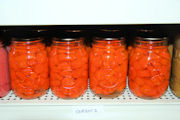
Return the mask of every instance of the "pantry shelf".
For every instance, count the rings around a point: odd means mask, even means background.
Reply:
[[[146,100],[139,98],[138,98],[131,93],[129,89],[130,88],[126,88],[125,92],[120,96],[116,98],[110,99],[104,99],[95,95],[88,89],[84,95],[76,99],[72,99],[68,100],[59,98],[53,95],[54,94],[50,91],[49,91],[43,96],[39,98],[31,100],[28,100],[22,99],[16,96],[12,91],[5,97],[0,99],[0,105],[21,105],[83,105],[81,104],[88,105],[97,105],[95,104],[101,105],[99,104],[106,105],[114,105],[133,104],[180,104],[180,99],[173,95],[173,93],[168,89],[166,93],[161,98],[153,100]]]
[[[35,120],[33,119],[43,120],[48,118],[54,120],[58,120],[63,118],[63,120],[80,119],[93,119],[92,117],[96,116],[96,119],[103,120],[115,118],[113,119],[123,119],[121,118],[142,120],[140,119],[153,120],[159,119],[168,120],[180,120],[180,113],[179,115],[180,108],[180,99],[173,95],[169,88],[166,93],[161,98],[154,100],[146,100],[135,97],[130,91],[127,87],[125,91],[121,96],[113,99],[104,99],[99,97],[95,95],[88,89],[85,94],[77,99],[69,100],[65,100],[55,97],[50,90],[48,93],[43,96],[39,98],[31,100],[27,100],[21,99],[16,96],[11,92],[5,97],[0,99],[0,108],[1,118],[12,120],[18,120],[22,118],[24,120],[28,119]],[[9,116],[10,112],[14,115]],[[30,117],[24,117],[28,115]]]

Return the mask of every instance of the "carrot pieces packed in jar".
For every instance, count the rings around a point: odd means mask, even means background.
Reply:
[[[130,44],[128,47],[128,55],[130,55],[133,48],[132,44],[131,46]]]
[[[83,44],[83,40],[80,38],[59,38],[57,37],[53,39],[53,42],[50,53],[50,86],[53,93],[57,96],[64,99],[70,99],[77,98],[84,94],[87,88],[88,82],[88,55],[86,50]]]
[[[27,99],[31,99],[39,97],[45,94],[49,88],[48,66],[48,62],[47,53],[45,47],[41,42],[41,39],[37,38],[31,38],[27,37],[29,38],[13,38],[12,44],[11,46],[11,50],[9,54],[10,71],[11,79],[12,90],[13,90],[15,94],[21,98]]]
[[[106,98],[113,98],[119,96],[124,90],[126,86],[127,73],[128,59],[128,53],[126,49],[124,37],[120,38],[103,38],[97,37],[94,42],[93,46],[90,53],[89,60],[89,73],[90,81],[89,79],[90,85],[90,89],[96,94],[101,97]]]
[[[132,92],[137,96],[141,98],[148,99],[153,99],[161,97],[165,92],[168,87],[169,83],[170,72],[171,60],[170,55],[167,48],[167,39],[165,38],[145,38],[137,37],[135,42],[135,46],[130,56],[129,67],[129,87]]]

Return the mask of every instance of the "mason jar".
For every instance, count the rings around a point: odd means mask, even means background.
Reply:
[[[87,52],[83,43],[84,39],[80,37],[76,36],[74,36],[74,33],[64,33],[67,35],[63,36],[57,36],[53,38],[53,40],[50,52],[50,86],[52,91],[57,97],[65,99],[72,99],[77,98],[83,95],[87,89],[88,83],[88,56]]]
[[[25,31],[27,32],[19,32],[18,34],[14,35],[12,39],[11,50],[9,54],[10,73],[11,77],[11,83],[12,89],[17,96],[21,98],[27,99],[31,99],[39,97],[45,94],[49,88],[48,66],[48,62],[47,53],[45,47],[46,46],[42,43],[42,39],[38,37],[33,35],[34,34],[29,31]]]
[[[101,33],[96,37],[95,37],[89,57],[89,81],[90,89],[97,95],[104,98],[112,98],[117,97],[122,94],[126,86],[127,73],[128,63],[128,53],[126,49],[125,38],[120,36],[117,31],[113,30],[104,30],[99,32]]]
[[[169,83],[170,72],[171,62],[171,58],[169,52],[167,48],[168,46],[166,37],[157,37],[153,36],[151,37],[147,36],[149,37],[136,37],[135,42],[134,48],[130,56],[129,65],[129,87],[132,93],[138,97],[146,99],[153,99],[161,97],[165,92],[168,87]]]
[[[6,96],[9,92],[11,88],[10,85],[10,81],[9,68],[8,57],[8,53],[6,49],[3,45],[3,43],[0,39],[0,98]]]
[[[174,47],[173,51],[172,64],[171,78],[170,83],[170,87],[173,93],[178,97],[180,97],[180,35],[178,35],[174,43],[173,47]]]

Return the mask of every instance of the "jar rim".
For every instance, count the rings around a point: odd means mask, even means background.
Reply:
[[[65,42],[78,41],[84,40],[84,38],[82,37],[77,38],[67,37],[65,38],[53,37],[52,40],[53,41]]]
[[[150,38],[142,38],[143,41],[162,41],[167,40],[167,37],[159,38],[152,37]]]
[[[20,41],[24,42],[28,41],[26,42],[31,41],[36,41],[41,40],[39,41],[43,40],[39,37],[35,37],[21,38],[13,37],[12,40],[15,41]]]
[[[153,38],[148,38],[136,37],[134,44],[140,46],[138,45],[143,46],[150,47],[154,46],[152,47],[159,46],[167,46],[168,45],[168,41],[167,37],[160,38],[156,38],[152,37]]]
[[[101,40],[110,41],[117,40],[122,41],[120,40],[125,40],[125,37],[118,37],[120,38],[116,37],[95,37],[94,41],[95,40]]]
[[[70,41],[78,41],[78,39],[76,38],[63,38],[59,40],[55,40],[58,41],[65,41],[63,42]]]

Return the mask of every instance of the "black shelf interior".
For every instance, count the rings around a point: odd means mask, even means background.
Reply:
[[[85,39],[86,44],[90,46],[92,42],[92,40],[98,30],[103,29],[118,29],[124,32],[126,38],[127,44],[131,44],[131,43],[136,35],[135,34],[136,30],[139,29],[155,29],[158,31],[167,33],[167,36],[169,40],[169,43],[172,44],[178,34],[180,34],[180,24],[149,24],[145,25],[63,25],[45,26],[0,26],[0,30],[1,32],[0,36],[6,46],[10,45],[11,41],[12,33],[8,31],[17,31],[20,29],[29,29],[38,30],[43,30],[43,32],[41,31],[39,35],[45,38],[44,43],[45,41],[46,45],[50,45],[51,44],[51,40],[55,32],[60,32],[64,30],[74,30],[72,29],[79,30],[83,30],[82,36],[86,38]]]

